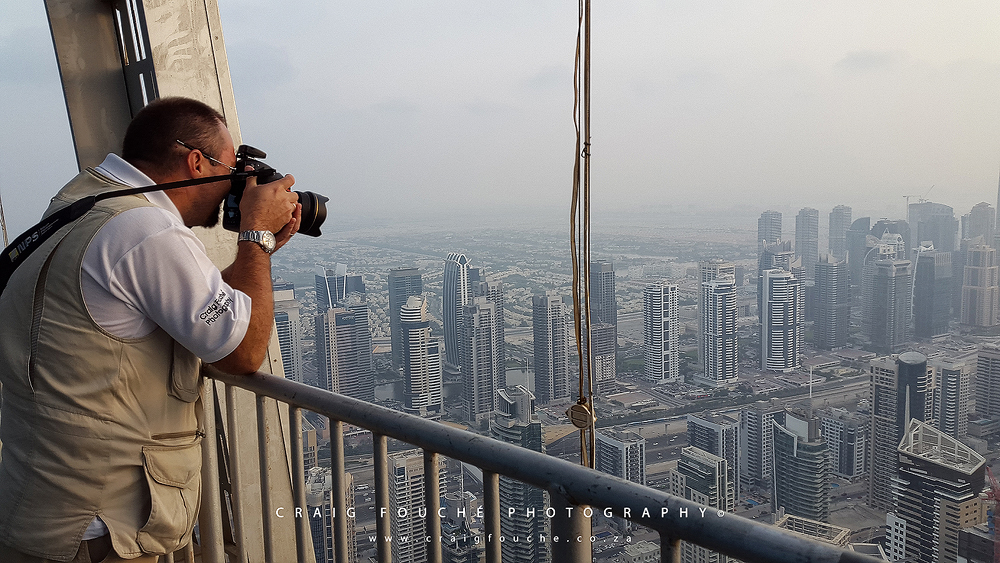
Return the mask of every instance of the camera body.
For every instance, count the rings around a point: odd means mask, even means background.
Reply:
[[[258,184],[266,184],[280,179],[284,176],[259,159],[266,158],[266,153],[256,148],[241,144],[237,151],[236,171],[231,177],[231,188],[223,204],[223,227],[228,231],[239,232],[241,217],[239,207],[246,185],[247,178],[255,176]],[[311,192],[296,192],[299,202],[302,206],[301,223],[298,232],[310,236],[317,237],[321,235],[320,228],[327,215],[326,203],[330,198]],[[246,171],[247,166],[252,167],[252,171]]]

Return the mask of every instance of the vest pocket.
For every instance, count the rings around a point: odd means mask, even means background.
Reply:
[[[174,340],[173,345],[173,354],[170,378],[170,395],[184,402],[190,403],[196,401],[200,396],[201,381],[200,368],[201,362],[199,358]]]
[[[151,506],[149,518],[144,526],[137,532],[137,541],[143,552],[151,554],[163,554],[174,551],[189,542],[200,505],[201,483],[201,435],[195,442],[182,446],[146,446],[142,448],[144,468],[150,494]]]

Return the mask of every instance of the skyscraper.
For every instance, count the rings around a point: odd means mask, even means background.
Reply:
[[[502,349],[499,339],[501,334],[498,324],[497,308],[494,302],[490,301],[485,297],[475,297],[473,302],[463,307],[462,316],[458,338],[459,356],[462,378],[462,397],[465,420],[474,424],[479,424],[489,419],[494,409],[497,391],[502,380],[497,368],[503,364],[496,359]]]
[[[815,276],[816,306],[814,324],[814,340],[816,347],[828,350],[844,347],[847,341],[850,319],[849,273],[846,260],[838,260],[829,255],[824,255],[816,265]]]
[[[616,380],[616,357],[617,331],[615,325],[607,323],[600,323],[590,326],[590,332],[592,339],[591,352],[593,371],[593,380],[595,388],[603,392],[612,388]]]
[[[392,539],[391,543],[392,561],[400,563],[422,563],[427,560],[427,542],[423,539],[432,536],[426,526],[426,506],[424,500],[426,486],[423,454],[418,449],[389,454],[389,509]],[[441,459],[439,470],[439,489],[444,491],[446,472]]]
[[[761,367],[766,370],[784,372],[795,370],[800,366],[799,356],[802,343],[802,333],[804,298],[801,281],[787,271],[774,269],[762,271],[763,303],[761,334]]]
[[[442,306],[443,310],[443,326],[446,356],[446,363],[451,366],[460,366],[459,347],[459,335],[461,328],[463,308],[471,302],[473,296],[469,276],[469,260],[464,254],[454,252],[447,255],[444,265]]]
[[[912,290],[912,263],[908,260],[895,260],[889,259],[876,261],[865,267],[870,270],[871,279],[867,301],[868,305],[865,327],[872,350],[882,353],[898,352],[908,341]]]
[[[409,267],[390,269],[388,276],[388,299],[393,371],[399,371],[403,365],[403,339],[400,324],[401,309],[406,303],[409,297],[422,295],[423,290],[422,273],[419,269]]]
[[[851,224],[852,211],[851,207],[843,205],[839,205],[834,207],[829,216],[829,253],[839,260],[843,260],[847,258],[847,232],[850,228]]]
[[[320,265],[316,265],[315,282],[316,295],[318,306],[318,313],[333,307],[352,293],[366,294],[366,290],[362,276],[358,275],[349,275],[345,264],[337,263],[333,269],[328,269]]]
[[[771,487],[771,478],[773,467],[773,422],[784,423],[784,409],[780,406],[760,401],[741,410],[740,417],[740,478],[743,485],[750,487],[767,488]]]
[[[734,483],[731,478],[733,472],[726,459],[693,446],[683,447],[676,470],[670,470],[670,493],[677,496],[726,512],[734,512],[736,494],[734,490]],[[731,560],[726,556],[691,543],[681,542],[681,561],[687,563],[725,563]]]
[[[850,285],[860,287],[862,283],[863,269],[866,255],[869,250],[867,243],[871,227],[871,221],[870,217],[866,217],[855,220],[846,234],[846,239],[848,258],[849,273]]]
[[[933,373],[928,369],[926,356],[916,352],[907,352],[895,357],[881,357],[870,361],[872,409],[871,435],[872,449],[869,480],[869,505],[880,510],[892,510],[893,504],[891,483],[896,471],[896,448],[902,439],[907,424],[912,419],[933,422]]]
[[[590,308],[592,324],[603,323],[614,325],[617,332],[617,304],[615,294],[615,272],[613,262],[606,260],[596,260],[591,263],[590,272]]]
[[[643,297],[643,336],[644,376],[647,380],[658,383],[680,381],[678,338],[679,327],[678,314],[678,289],[676,285],[661,282],[645,286]]]
[[[301,383],[303,382],[303,362],[301,342],[302,334],[302,325],[300,313],[301,305],[294,297],[294,285],[290,283],[284,284],[275,284],[273,289],[274,309],[274,315],[276,327],[276,334],[279,343],[285,377]]]
[[[909,217],[908,221],[915,233],[914,246],[921,244],[926,241],[932,242],[935,250],[946,252],[950,252],[956,249],[956,241],[959,229],[959,224],[954,215],[953,207],[941,204],[930,202],[909,203]]]
[[[958,560],[958,537],[960,529],[975,526],[983,521],[980,494],[984,484],[986,460],[966,445],[921,421],[910,420],[898,449],[897,476],[892,483],[894,504],[886,518],[887,530],[886,543],[888,554],[893,561],[917,561],[940,562]]]
[[[475,273],[475,281],[470,282],[473,292],[473,298],[483,297],[494,304],[497,348],[495,356],[498,389],[506,387],[506,354],[505,331],[505,306],[504,287],[502,281],[489,277],[481,279],[481,273]]]
[[[757,238],[758,248],[758,252],[763,249],[765,243],[772,244],[782,239],[782,215],[779,211],[767,210],[762,213],[758,220],[758,233]]]
[[[971,384],[976,365],[975,360],[963,358],[936,357],[928,360],[929,367],[933,370],[934,380],[934,416],[936,428],[945,434],[960,441],[966,439],[968,433],[969,405],[972,398]]]
[[[737,279],[737,288],[740,284],[739,279],[736,275],[736,266],[732,263],[719,260],[700,261],[699,266],[700,284],[706,283],[725,276],[732,276]],[[704,367],[706,354],[705,349],[704,329],[705,293],[700,285],[699,286],[697,309],[698,315],[698,362],[700,366]]]
[[[992,333],[997,330],[1000,307],[1000,267],[998,269],[996,249],[982,244],[970,247],[967,253],[962,290],[961,323],[971,330],[978,332]]]
[[[724,458],[727,462],[727,469],[729,473],[727,479],[731,484],[733,497],[730,503],[734,505],[741,494],[741,488],[739,483],[740,445],[740,424],[739,420],[723,415],[714,414],[706,413],[687,415],[687,428],[689,445],[714,455]]]
[[[548,518],[544,517],[548,504],[545,491],[513,479],[501,475],[499,482],[501,513],[500,526],[502,535],[507,539],[501,547],[503,562],[532,563],[548,561],[548,542],[536,541],[540,536],[548,537]],[[535,397],[524,387],[519,385],[498,391],[498,404],[491,428],[492,435],[496,439],[538,452],[544,452],[541,424],[535,413]]]
[[[990,344],[983,344],[978,352],[975,381],[976,401],[976,412],[978,416],[996,418],[1000,417],[1000,347]]]
[[[996,223],[996,214],[994,209],[986,202],[980,202],[973,207],[970,212],[962,217],[962,238],[974,239],[979,236],[983,236],[983,244],[990,245],[993,243]]]
[[[440,347],[436,338],[432,339],[428,318],[426,298],[414,295],[409,297],[401,308],[400,319],[400,330],[402,350],[405,405],[406,412],[420,416],[439,415],[443,414],[442,381],[442,369]]]
[[[695,382],[715,387],[725,386],[738,380],[739,375],[736,290],[733,277],[728,276],[721,277],[701,284],[703,308],[699,312],[703,332],[699,335],[704,352],[704,372],[695,376]]]
[[[368,313],[366,303],[359,301],[346,308],[342,307],[327,309],[316,317],[316,349],[317,375],[320,385],[327,390],[365,401],[374,401],[374,371],[372,356],[371,335],[368,322]]]
[[[921,338],[930,338],[948,333],[951,304],[952,274],[951,252],[926,251],[916,253],[916,265],[913,286],[913,302],[914,336]]]
[[[535,370],[535,394],[540,405],[570,398],[569,371],[569,340],[564,303],[557,292],[551,291],[543,295],[532,296],[533,314],[533,343]]]
[[[795,254],[800,260],[807,277],[812,277],[819,253],[818,247],[819,235],[819,211],[812,208],[802,208],[796,216],[795,245]]]
[[[855,482],[867,474],[871,417],[839,408],[819,412],[822,424],[822,436],[826,440],[831,461],[831,470],[834,475]]]
[[[645,439],[635,432],[629,431],[618,431],[611,429],[601,429],[596,436],[596,470],[619,477],[626,480],[645,485],[646,481]]]
[[[821,421],[803,410],[786,411],[784,424],[773,423],[773,491],[772,504],[774,513],[783,508],[786,513],[822,522],[828,522],[830,513],[830,498],[831,468],[827,444],[821,435]]]

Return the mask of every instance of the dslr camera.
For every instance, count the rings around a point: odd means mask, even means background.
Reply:
[[[240,145],[237,151],[236,171],[231,177],[231,188],[223,204],[223,227],[227,230],[239,232],[241,219],[239,206],[245,189],[248,176],[255,176],[259,185],[279,180],[284,176],[259,159],[266,158],[266,153],[256,148],[246,145]],[[303,192],[295,191],[298,201],[302,205],[301,222],[298,232],[315,237],[321,236],[320,228],[327,215],[326,203],[330,198],[311,192]],[[248,165],[252,167],[254,171],[245,171]]]

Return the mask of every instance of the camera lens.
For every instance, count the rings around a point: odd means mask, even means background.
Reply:
[[[302,206],[300,227],[298,232],[310,236],[317,237],[321,235],[320,228],[325,220],[327,215],[326,203],[330,198],[311,192],[293,192],[298,196],[299,202]]]

